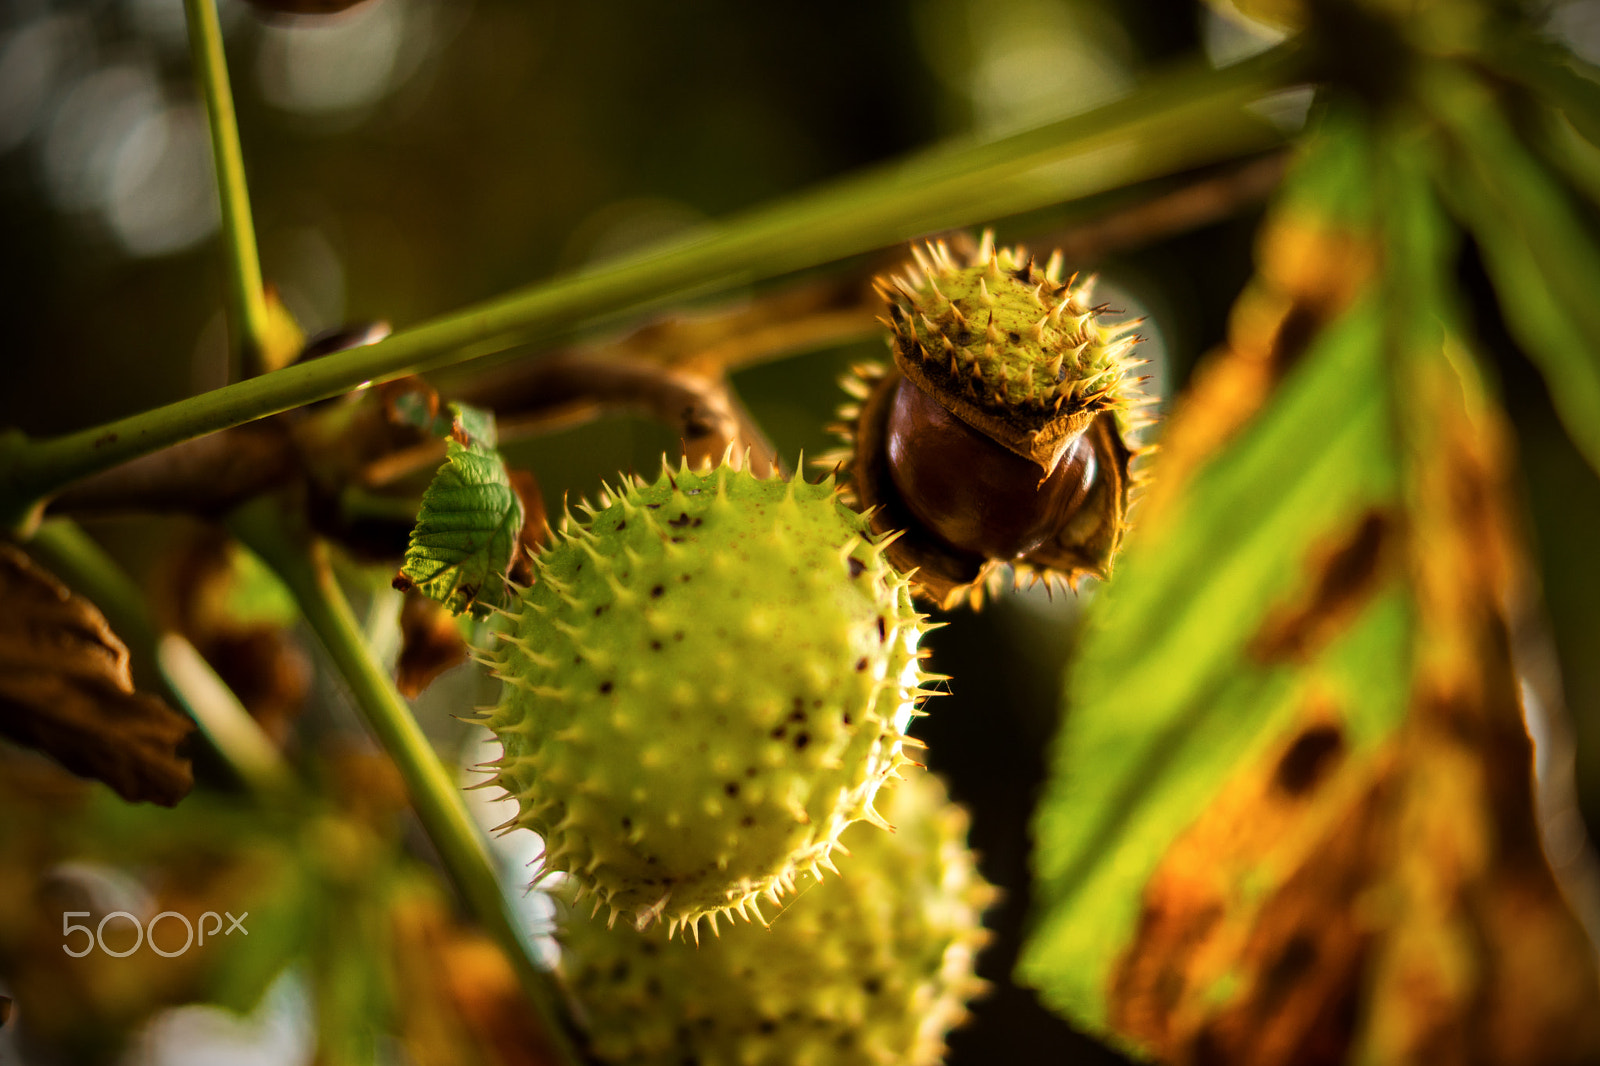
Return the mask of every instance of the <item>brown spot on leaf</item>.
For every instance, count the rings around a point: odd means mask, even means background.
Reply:
[[[1279,323],[1270,347],[1270,360],[1279,378],[1300,359],[1312,342],[1323,324],[1323,320],[1316,309],[1300,303],[1294,303],[1289,305]]]
[[[20,743],[43,751],[74,773],[105,782],[127,800],[173,805],[193,786],[190,761],[180,750],[195,725],[154,695],[133,690],[126,648],[91,602],[73,593],[15,548],[0,544],[0,654],[0,732]]]
[[[1309,567],[1311,575],[1310,589],[1294,600],[1271,609],[1249,645],[1249,653],[1260,662],[1294,661],[1304,662],[1351,623],[1379,586],[1386,554],[1395,534],[1393,518],[1376,508],[1360,516],[1353,529],[1334,546],[1315,549]]]
[[[1292,796],[1299,796],[1314,789],[1344,753],[1344,737],[1336,724],[1313,725],[1299,735],[1280,759],[1274,778],[1277,787]]]
[[[1300,724],[1254,763],[1242,768],[1172,846],[1146,887],[1136,938],[1114,971],[1108,999],[1113,1025],[1137,1039],[1164,1060],[1179,1063],[1247,1063],[1277,1066],[1342,1063],[1352,1037],[1351,1004],[1359,1001],[1369,934],[1354,905],[1381,860],[1391,757],[1375,757],[1352,774],[1329,775],[1328,739],[1343,736],[1328,701],[1315,697],[1307,704]],[[1287,764],[1294,782],[1321,781],[1318,790],[1286,791],[1282,779]]]
[[[1305,979],[1316,964],[1318,955],[1317,945],[1311,934],[1302,931],[1293,933],[1269,961],[1260,977],[1255,1008],[1257,1013],[1267,1015],[1275,1014],[1282,1003],[1299,983]]]

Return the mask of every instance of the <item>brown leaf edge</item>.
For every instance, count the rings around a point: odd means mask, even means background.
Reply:
[[[438,676],[469,659],[469,651],[453,617],[443,605],[413,589],[406,592],[400,615],[402,645],[396,665],[396,688],[408,699],[416,699]]]
[[[0,615],[0,734],[47,754],[73,773],[103,782],[128,801],[174,805],[193,788],[192,766],[181,748],[195,724],[155,695],[135,691],[129,671],[127,647],[112,631],[97,607],[68,589],[16,547],[0,543],[0,599],[7,607]]]

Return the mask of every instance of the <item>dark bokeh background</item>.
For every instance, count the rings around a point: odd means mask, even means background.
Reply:
[[[266,275],[309,332],[370,318],[403,326],[952,135],[1005,131],[1081,109],[1113,96],[1165,59],[1238,42],[1202,8],[1172,0],[1098,4],[1083,0],[897,0],[774,5],[688,0],[674,4],[376,0],[329,22],[261,20],[235,0],[221,4]],[[50,435],[175,399],[230,380],[208,165],[177,0],[9,0],[0,16],[0,246],[7,269],[0,423]],[[953,1041],[952,1062],[1119,1061],[1052,1018],[1007,981],[1027,905],[1027,822],[1058,715],[1060,683],[1081,602],[1008,596],[978,616],[963,611],[931,638],[935,668],[955,678],[919,728],[931,761],[974,812],[974,843],[1006,898],[983,969],[998,987]],[[1521,439],[1533,535],[1575,722],[1590,825],[1600,813],[1600,567],[1594,558],[1600,485],[1555,424],[1539,380],[1485,322]],[[1093,267],[1153,313],[1173,383],[1221,336],[1229,304],[1248,274],[1255,213],[1248,213]],[[786,455],[825,450],[838,372],[852,360],[879,355],[877,343],[749,369],[736,378],[743,397]],[[514,460],[537,471],[551,505],[623,469],[653,470],[670,433],[620,418],[515,447]],[[154,556],[164,525],[119,525],[118,547],[136,567]],[[1001,222],[1001,238],[1029,238],[1025,228]]]

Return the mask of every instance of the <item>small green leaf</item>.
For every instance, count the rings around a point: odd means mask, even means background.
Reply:
[[[389,403],[394,419],[401,424],[416,427],[439,437],[447,436],[449,429],[447,422],[440,428],[441,421],[435,409],[437,400],[432,389],[422,384],[419,379],[410,379],[418,382],[415,386],[393,398]]]
[[[448,415],[437,411],[437,396],[430,387],[421,383],[389,400],[392,417],[403,425],[410,425],[440,438],[454,437],[462,443],[491,449],[497,446],[497,431],[493,412],[466,403],[450,402],[447,406]]]
[[[1461,77],[1438,76],[1431,84],[1430,102],[1460,153],[1443,164],[1438,182],[1480,245],[1509,329],[1546,377],[1554,403],[1569,435],[1595,468],[1600,471],[1600,306],[1594,299],[1600,288],[1600,250],[1560,180],[1526,149],[1485,89]]]
[[[230,554],[223,602],[228,618],[239,625],[263,624],[282,627],[293,625],[299,617],[299,611],[292,595],[273,572],[254,553],[237,546]]]
[[[465,442],[491,449],[497,447],[497,431],[493,412],[462,403],[452,401],[448,406],[452,416],[452,422],[445,432],[458,438],[465,438]]]
[[[492,448],[450,439],[446,461],[426,491],[396,587],[415,587],[426,595],[445,604],[454,613],[496,602],[502,593],[505,575],[515,558],[524,517],[523,505],[512,487],[503,459]]]

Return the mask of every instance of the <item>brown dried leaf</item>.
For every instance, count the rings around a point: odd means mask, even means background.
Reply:
[[[468,659],[468,648],[451,613],[440,603],[413,589],[406,592],[400,619],[402,645],[396,668],[396,686],[406,698],[415,698],[440,675]]]
[[[432,893],[413,893],[396,901],[391,912],[394,970],[406,991],[406,1007],[401,1014],[401,1029],[409,1056],[420,1066],[476,1061],[502,1066],[557,1066],[562,1060],[532,1015],[512,966],[499,946],[480,932],[459,926]]]
[[[242,549],[220,529],[207,525],[180,540],[163,567],[156,594],[162,623],[187,638],[240,700],[244,707],[276,743],[284,743],[303,709],[311,687],[312,669],[308,656],[287,625],[255,616],[241,617],[238,595]]]
[[[44,751],[75,773],[105,782],[127,800],[173,805],[192,788],[191,766],[178,748],[194,727],[192,722],[153,695],[133,691],[126,648],[94,605],[73,593],[16,548],[0,544],[0,602],[7,604],[0,616],[0,731],[17,742]]]
[[[510,484],[523,506],[524,522],[518,538],[519,547],[508,576],[515,583],[527,586],[533,583],[532,559],[551,539],[552,533],[539,484],[532,472],[518,468],[507,468]]]

